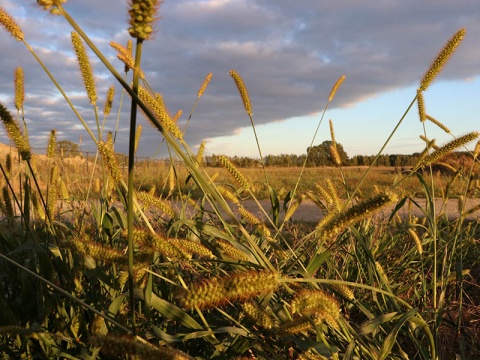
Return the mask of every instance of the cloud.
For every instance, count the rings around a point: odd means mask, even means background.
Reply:
[[[207,73],[213,72],[213,79],[197,107],[188,128],[186,139],[192,148],[203,140],[232,134],[250,124],[237,91],[228,71],[233,68],[241,74],[250,93],[255,122],[259,125],[315,113],[322,110],[332,86],[338,77],[345,73],[346,78],[331,107],[346,107],[382,93],[416,84],[446,40],[461,27],[467,27],[467,37],[440,77],[444,80],[467,80],[479,75],[480,48],[477,42],[480,37],[480,9],[474,2],[466,0],[453,1],[375,0],[341,0],[333,2],[278,0],[274,1],[260,0],[167,0],[161,5],[153,39],[144,43],[142,66],[151,87],[162,94],[172,114],[181,108],[184,112],[179,124],[184,127],[196,98],[197,91]],[[0,72],[0,100],[11,107],[12,75],[16,66],[23,66],[26,73],[26,114],[29,132],[38,143],[32,145],[41,147],[51,128],[56,128],[65,138],[77,142],[82,131],[74,114],[56,94],[55,88],[24,47],[2,31],[0,35],[0,45],[3,54]],[[83,86],[70,42],[70,29],[62,18],[51,15],[26,1],[5,1],[4,7],[15,17],[24,30],[26,37],[79,108],[89,126],[97,128],[92,109],[83,93]],[[128,38],[127,2],[114,0],[67,1],[65,8],[120,71],[123,67],[108,44],[111,39],[125,44]],[[115,118],[121,90],[117,85],[117,94],[112,114],[106,124],[106,130],[119,131],[117,149],[124,152],[127,148],[128,108],[130,99],[125,96],[119,124]],[[97,79],[100,114],[108,87],[114,82],[97,59],[93,63]],[[162,139],[158,132],[144,130],[151,125],[145,124],[140,152],[146,156],[151,156]]]

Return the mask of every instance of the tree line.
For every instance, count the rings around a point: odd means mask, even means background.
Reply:
[[[264,157],[266,167],[297,167],[302,166],[307,158],[306,165],[308,167],[335,166],[330,148],[332,141],[325,141],[318,145],[307,148],[306,153],[301,155],[293,154],[288,154],[268,155]],[[374,165],[378,166],[385,166],[403,169],[413,167],[418,161],[420,154],[416,153],[410,155],[400,154],[381,154]],[[336,143],[337,152],[341,160],[341,166],[368,166],[373,165],[376,155],[356,155],[350,158],[340,143]],[[228,157],[232,163],[238,167],[257,167],[262,165],[259,159],[241,156]],[[204,161],[207,166],[214,167],[220,167],[221,165],[219,161],[220,155],[213,154],[204,157]]]

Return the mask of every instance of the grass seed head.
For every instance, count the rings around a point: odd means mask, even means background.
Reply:
[[[9,188],[5,185],[2,189],[3,201],[4,207],[2,207],[2,210],[7,218],[13,218],[15,214],[14,215],[14,210],[11,199],[10,192]]]
[[[94,105],[97,99],[96,88],[93,72],[91,65],[90,60],[87,54],[85,47],[79,34],[75,32],[72,32],[71,35],[72,44],[74,48],[80,68],[87,94],[91,104]]]
[[[435,59],[423,77],[420,84],[420,89],[425,92],[429,86],[439,73],[440,73],[444,66],[460,44],[464,37],[466,33],[466,29],[462,28],[449,39]]]
[[[420,121],[423,122],[426,120],[426,112],[425,107],[423,94],[421,90],[419,90],[421,89],[417,90],[417,102],[419,117]]]
[[[331,102],[333,99],[338,89],[344,81],[346,78],[345,74],[344,76],[343,74],[336,82],[333,87],[330,93],[329,97],[328,102]]]
[[[115,92],[115,88],[113,85],[108,89],[107,93],[106,100],[104,108],[104,115],[105,117],[109,115],[111,110],[114,98]]]
[[[442,146],[430,154],[425,156],[421,161],[420,166],[427,166],[439,160],[448,154],[457,149],[476,139],[480,136],[480,132],[471,132],[452,141]]]
[[[23,68],[21,67],[17,67],[14,73],[14,77],[15,97],[15,106],[19,112],[23,107],[25,94],[24,93],[24,77]]]
[[[452,133],[451,132],[450,129],[440,122],[431,116],[430,115],[426,115],[426,119],[438,126],[440,128],[448,134]]]
[[[275,324],[275,323],[272,317],[255,302],[247,302],[242,305],[242,309],[248,317],[254,321],[258,325],[265,329],[271,329]]]
[[[24,35],[22,30],[21,29],[10,15],[1,7],[0,8],[0,23],[16,40],[21,41],[24,39]]]
[[[198,98],[200,98],[203,94],[207,87],[213,75],[212,73],[209,73],[205,78],[197,94]]]
[[[246,178],[244,177],[230,161],[226,156],[223,155],[219,157],[219,161],[222,166],[228,170],[228,171],[234,178],[243,188],[248,189],[250,188],[250,185]]]
[[[115,182],[120,182],[122,178],[122,176],[119,169],[117,161],[114,156],[114,154],[112,148],[106,143],[102,141],[98,142],[98,149],[103,158],[104,161],[107,167],[110,171],[110,174],[112,178]]]
[[[230,70],[230,74],[233,79],[238,90],[244,105],[245,110],[249,116],[252,116],[252,109],[249,95],[246,87],[244,82],[242,78],[234,69]]]
[[[156,19],[156,14],[159,7],[162,1],[156,0],[131,0],[130,3],[129,13],[130,17],[130,26],[128,29],[130,35],[134,38],[141,40],[148,40],[151,36],[153,32],[153,23]]]
[[[53,159],[55,155],[56,145],[56,132],[55,130],[51,130],[48,143],[47,150],[47,158],[52,159]]]
[[[9,137],[15,144],[19,152],[22,159],[26,161],[30,160],[32,155],[29,142],[26,138],[22,133],[18,124],[14,119],[10,113],[3,104],[0,104],[0,118],[4,124],[7,131]]]

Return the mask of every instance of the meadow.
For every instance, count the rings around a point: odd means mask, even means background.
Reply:
[[[97,126],[91,129],[25,37],[15,20],[0,7],[0,23],[4,28],[2,36],[12,36],[24,45],[46,72],[99,150],[93,159],[69,159],[58,153],[56,131],[51,132],[45,155],[32,154],[24,119],[24,87],[22,67],[15,68],[15,111],[0,103],[0,117],[13,145],[1,161],[0,282],[0,354],[6,359],[469,359],[480,358],[480,226],[475,215],[480,209],[467,201],[479,198],[478,174],[479,132],[473,131],[440,146],[426,137],[425,122],[433,122],[449,133],[448,129],[426,113],[423,96],[466,34],[463,28],[451,37],[432,62],[392,132],[392,137],[409,111],[417,111],[426,146],[414,167],[403,173],[387,168],[343,166],[338,154],[332,124],[330,152],[336,166],[328,168],[238,168],[225,156],[220,157],[221,168],[206,168],[203,159],[204,144],[194,154],[159,94],[151,90],[141,70],[142,48],[147,46],[159,2],[131,0],[129,32],[135,42],[110,43],[126,66],[117,71],[58,0],[38,0],[38,5],[67,21],[72,27],[71,39]],[[127,164],[119,164],[112,133],[103,133],[102,114],[107,121],[118,122],[109,110],[119,96],[109,89],[100,114],[94,76],[85,46],[95,54],[130,99],[130,134]],[[154,166],[147,162],[135,162],[136,147],[142,140],[136,116],[145,116],[168,146],[171,158]],[[308,200],[317,206],[323,217],[312,223],[291,221],[302,201]],[[249,94],[241,76],[233,69],[230,74],[255,132]],[[470,160],[465,167],[445,164],[444,160],[455,151],[465,152]],[[450,217],[437,206],[437,200],[457,202],[457,216]],[[324,111],[341,88],[344,75],[333,86]],[[208,74],[200,88],[190,117],[212,77]],[[242,205],[245,199],[259,204],[255,213]],[[449,175],[436,170],[439,163],[450,169]],[[257,141],[262,165],[261,144]]]

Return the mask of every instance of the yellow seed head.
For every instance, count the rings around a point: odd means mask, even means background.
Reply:
[[[374,197],[351,207],[345,211],[341,212],[330,217],[327,220],[320,223],[318,228],[323,236],[335,236],[347,227],[365,218],[370,217],[376,212],[377,212],[387,205],[397,201],[397,195],[390,193],[383,193],[385,194],[380,194]]]
[[[135,66],[135,62],[133,57],[132,54],[132,49],[124,46],[116,42],[112,41],[109,43],[111,47],[118,51],[117,58],[124,63],[125,67],[125,72],[128,72],[130,68],[131,69],[134,70]],[[139,75],[140,79],[145,79],[145,75],[141,69]],[[129,40],[129,43],[131,47],[131,40]]]
[[[213,75],[214,74],[210,73],[205,77],[204,81],[201,86],[199,90],[197,95],[199,99],[202,96],[208,85]]]
[[[136,153],[140,140],[142,132],[142,124],[138,125],[135,133],[134,146],[134,153]]]
[[[14,119],[10,113],[3,104],[0,104],[0,118],[4,124],[7,131],[9,137],[15,144],[19,152],[22,159],[27,161],[31,159],[31,154],[30,145],[28,141],[22,133],[18,124]]]
[[[473,154],[474,154],[474,158],[478,158],[480,153],[480,141],[477,141]]]
[[[201,258],[204,258],[211,259],[215,257],[211,251],[206,247],[198,243],[192,241],[186,240],[182,240],[176,239],[175,245],[176,243],[176,245],[187,253],[195,254],[196,255]]]
[[[338,151],[337,147],[332,144],[329,147],[329,151],[331,158],[333,162],[336,166],[340,166],[342,162],[341,159],[340,155]]]
[[[266,271],[250,270],[252,271],[239,272],[229,276],[211,278],[203,282],[192,285],[189,291],[181,290],[177,297],[184,308],[194,308],[198,306],[200,309],[204,309],[223,304],[230,301],[239,300],[247,300],[257,295],[273,291],[278,287],[277,274],[270,271]]]
[[[49,11],[53,14],[58,14],[58,10],[57,7],[64,3],[66,3],[67,0],[37,0],[38,5],[44,8],[44,10],[51,10]]]
[[[17,67],[14,73],[14,77],[15,97],[15,106],[19,112],[23,107],[24,101],[24,75],[23,70],[21,67]]]
[[[230,173],[241,186],[246,189],[250,188],[250,184],[249,183],[246,179],[237,169],[230,161],[227,157],[222,155],[219,159],[221,165],[229,171]]]
[[[240,205],[238,208],[238,210],[242,217],[248,223],[252,225],[261,225],[262,223],[259,219],[245,208],[244,207]]]
[[[426,112],[425,107],[423,94],[421,90],[419,90],[421,89],[417,90],[417,101],[419,116],[420,121],[423,122],[426,120]]]
[[[353,292],[348,286],[341,284],[331,284],[330,287],[344,298],[351,301],[355,299],[355,296]]]
[[[94,105],[97,99],[96,88],[92,67],[84,45],[79,34],[75,32],[72,32],[71,35],[72,44],[77,57],[87,94],[91,104]]]
[[[243,80],[239,74],[234,70],[230,70],[230,74],[234,81],[239,92],[244,105],[244,107],[246,111],[249,116],[252,116],[252,109],[248,92]]]
[[[284,221],[286,222],[289,221],[294,214],[298,209],[300,205],[301,201],[294,201],[289,207],[285,215]]]
[[[102,141],[98,142],[98,149],[103,158],[104,161],[106,165],[110,171],[110,174],[113,180],[117,182],[120,182],[122,178],[119,168],[112,149],[108,144]]]
[[[3,200],[4,208],[1,209],[8,218],[13,218],[15,214],[14,215],[14,210],[11,199],[9,187],[5,186],[2,189]]]
[[[0,23],[16,40],[21,41],[24,39],[24,35],[22,30],[21,29],[16,23],[12,17],[2,8],[0,6]]]
[[[157,0],[131,0],[130,3],[129,16],[130,14],[130,26],[128,30],[131,36],[138,39],[142,40],[146,40],[150,38],[153,32],[153,23],[156,19],[155,16],[161,1]]]
[[[180,109],[180,111],[179,109],[173,117],[172,116],[172,121],[175,123],[177,123],[179,118],[180,118],[183,112],[184,111]]]
[[[58,184],[60,191],[61,198],[65,200],[70,198],[68,188],[66,184],[63,180],[64,179],[59,178],[58,180]]]
[[[170,131],[172,135],[179,139],[183,139],[183,134],[175,123],[170,116],[163,102],[163,100],[160,94],[153,96],[144,88],[140,86],[138,90],[139,90],[138,95],[141,101],[150,108],[164,129]],[[147,120],[151,121],[147,116]],[[156,127],[152,122],[152,124],[156,129]]]
[[[466,33],[466,29],[462,27],[457,33],[452,36],[444,46],[423,77],[420,84],[420,88],[423,92],[428,88],[431,83],[440,72],[451,56],[459,45],[463,39]]]
[[[217,247],[220,248],[220,252],[225,256],[231,259],[233,259],[243,261],[248,261],[250,260],[248,256],[243,252],[234,246],[228,241],[223,239],[217,239],[216,242]]]
[[[430,154],[424,157],[421,162],[420,166],[427,166],[439,160],[451,152],[458,148],[463,146],[472,141],[476,139],[480,136],[480,132],[472,132],[467,134],[452,141],[442,146]]]
[[[413,240],[414,240],[415,244],[420,255],[424,254],[423,253],[423,244],[414,228],[410,228],[409,227],[408,232]]]
[[[337,91],[340,86],[344,81],[346,77],[345,75],[342,75],[336,82],[331,91],[329,97],[328,102],[331,102],[333,99]]]
[[[105,117],[109,115],[113,103],[115,91],[115,87],[113,86],[111,86],[108,90],[105,104],[104,109],[104,115]]]
[[[56,164],[57,163],[52,163],[50,170],[50,175],[48,185],[47,201],[46,202],[47,208],[52,219],[54,218],[56,212],[57,190],[56,183],[57,185],[58,175],[58,168]]]
[[[220,185],[216,187],[219,192],[225,199],[230,201],[236,204],[239,204],[239,201],[237,196],[228,189],[225,187]]]
[[[6,172],[8,176],[10,176],[12,172],[12,163],[13,165],[12,157],[11,153],[7,153],[6,156]]]
[[[55,130],[51,130],[51,132],[49,138],[47,149],[47,158],[52,159],[53,159],[55,155],[56,145],[56,132]]]
[[[330,118],[329,123],[331,138],[331,140],[334,145],[335,146],[336,146],[336,142],[335,137],[334,129],[332,120]]]
[[[428,115],[426,115],[426,119],[430,121],[436,125],[444,131],[449,134],[451,133],[450,129],[448,128],[443,124],[434,118]]]
[[[340,307],[337,300],[331,295],[321,290],[306,290],[296,293],[290,304],[291,305],[292,313],[298,313],[302,315],[312,315],[319,311],[324,311],[330,314],[335,318],[338,319],[340,312]]]
[[[196,159],[199,165],[203,164],[203,158],[206,142],[207,141],[202,141],[200,145],[196,156]]]
[[[136,193],[137,197],[146,207],[150,206],[154,206],[156,207],[171,218],[175,218],[176,214],[174,210],[168,201],[166,201],[146,192],[141,191]]]
[[[337,212],[341,210],[342,207],[340,197],[339,197],[334,185],[330,178],[328,178],[326,179],[327,187],[327,191],[329,195],[330,199],[332,199],[333,204],[335,205],[335,209]]]
[[[251,319],[258,325],[266,329],[271,329],[275,324],[275,323],[271,316],[264,310],[255,302],[247,302],[242,305],[242,308],[246,315]]]
[[[109,357],[123,357],[127,354],[134,358],[149,359],[182,360],[193,360],[193,358],[182,352],[177,350],[164,347],[156,347],[147,343],[140,343],[133,337],[108,334],[109,335],[93,335],[89,341],[92,346],[101,348],[101,353]]]

